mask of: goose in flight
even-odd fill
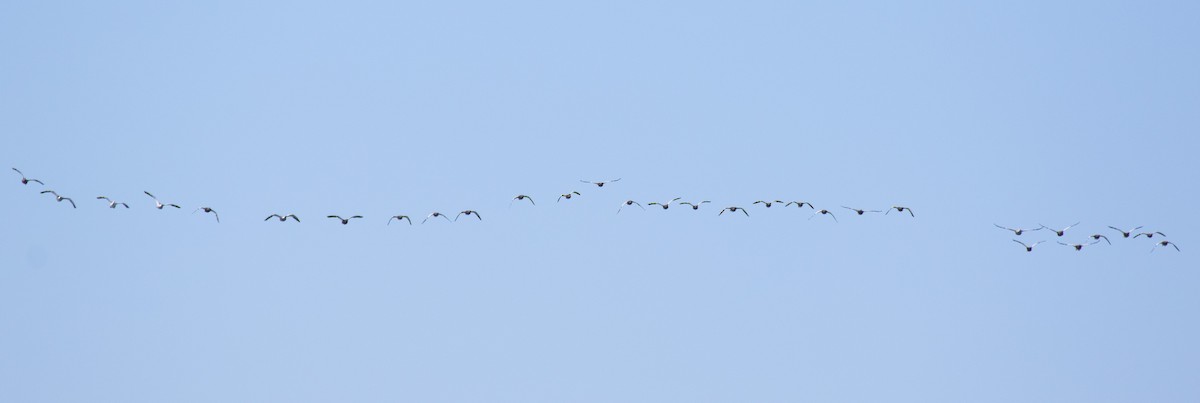
[[[264,219],[264,222],[272,218],[277,218],[281,222],[286,221],[289,217],[296,221],[297,223],[301,222],[297,215],[291,214],[286,215],[276,214],[272,214]]]
[[[527,199],[532,205],[536,205],[536,204],[533,199],[529,196],[522,194],[515,196],[510,202],[509,208],[516,201],[522,200],[526,200]]]
[[[1025,248],[1027,252],[1032,252],[1033,248],[1039,244],[1043,243],[1047,241],[1040,241],[1036,242],[1031,245],[1028,245],[1018,240],[1014,239],[1013,238],[1013,242],[1020,244]]]
[[[1140,226],[1134,228],[1127,231],[1121,229],[1113,226],[1108,226],[1108,228],[1114,229],[1122,234],[1124,238],[1130,238],[1130,236],[1133,232],[1138,230],[1144,227]]]
[[[1043,228],[1048,229],[1056,233],[1057,236],[1060,237],[1064,236],[1065,232],[1069,229],[1075,226],[1079,225],[1079,222],[1076,223],[1071,225],[1060,230],[1048,227],[1043,224],[1038,224]]]
[[[885,215],[889,213],[893,209],[901,213],[905,212],[905,211],[909,212],[911,216],[915,218],[915,214],[913,212],[911,208],[900,206],[893,206],[885,212]]]
[[[193,211],[193,215],[195,212],[202,211],[205,213],[211,213],[215,216],[216,220],[218,223],[220,222],[219,215],[215,210],[209,207],[200,207]]]
[[[810,214],[809,220],[810,220],[818,214],[831,216],[835,221],[835,222],[839,222],[838,221],[836,217],[831,211],[824,209],[816,211],[811,215]]]
[[[788,207],[794,204],[799,208],[801,208],[807,205],[811,208],[809,209],[815,209],[815,208],[812,203],[807,202],[803,201],[790,201],[785,204],[785,207]]]
[[[875,213],[882,212],[884,211],[878,210],[866,210],[853,208],[845,206],[841,206],[844,208],[853,211],[858,215],[863,215],[868,212]]]
[[[1033,229],[1029,229],[1019,228],[1016,229],[1000,226],[996,224],[993,225],[999,228],[1013,232],[1013,233],[1018,236],[1022,235],[1025,231],[1036,231],[1041,229],[1045,227],[1041,227]]]
[[[1164,237],[1166,236],[1165,234],[1161,232],[1156,231],[1154,232],[1146,232],[1140,233],[1134,236],[1134,238],[1136,238],[1141,236],[1145,236],[1148,238],[1153,238],[1156,234]]]
[[[453,221],[457,221],[458,218],[463,215],[469,216],[474,215],[481,221],[482,219],[478,212],[473,210],[464,210],[457,214],[455,220]]]
[[[340,220],[342,225],[344,225],[348,224],[351,219],[362,218],[364,218],[363,217],[359,215],[355,215],[348,218],[342,218],[341,216],[335,215],[328,215],[327,218],[332,218]]]
[[[622,179],[618,178],[616,179],[605,181],[592,181],[580,180],[580,182],[584,183],[593,184],[597,186],[598,187],[603,187],[605,184],[610,183],[616,182]]]
[[[774,203],[784,203],[783,201],[779,200],[769,201],[760,200],[753,202],[752,205],[757,204],[762,204],[767,208],[771,208]]]
[[[623,207],[632,205],[636,205],[640,208],[644,210],[646,209],[639,203],[631,199],[623,202],[621,204],[618,210],[617,214],[619,214],[623,208]]]
[[[1061,242],[1057,242],[1062,245],[1071,247],[1075,249],[1076,251],[1080,251],[1083,247],[1093,245],[1098,243],[1098,241],[1092,241],[1094,242],[1083,244],[1069,244]]]
[[[1152,252],[1159,247],[1171,246],[1174,247],[1177,251],[1181,251],[1180,250],[1177,245],[1173,242],[1167,240],[1163,240],[1156,243],[1154,248],[1152,248],[1151,252]]]
[[[556,202],[560,201],[564,198],[568,199],[569,200],[571,199],[573,195],[580,195],[582,194],[577,191],[574,191],[562,194],[561,194]]]
[[[695,203],[689,202],[681,202],[680,205],[686,205],[690,206],[694,210],[698,210],[702,204],[709,203],[711,203],[711,201],[706,200]]]
[[[20,175],[21,175],[21,180],[20,180],[23,185],[27,185],[30,182],[35,182],[44,186],[43,182],[37,179],[26,178],[24,174],[19,170],[15,168],[11,169],[16,172]]]
[[[663,203],[655,202],[651,202],[647,204],[652,206],[656,205],[660,206],[665,210],[669,208],[670,204],[681,199],[681,198],[677,197],[668,201]]]
[[[44,194],[49,193],[55,196],[57,202],[61,202],[64,200],[66,200],[70,202],[73,208],[77,208],[75,204],[71,198],[65,197],[62,196],[58,194],[53,190],[44,190],[46,191],[42,191],[39,193]]]
[[[1111,241],[1104,235],[1100,234],[1094,234],[1089,236],[1091,237],[1090,238],[1097,241],[1102,238],[1110,245],[1111,245]]]
[[[739,211],[746,215],[748,217],[750,216],[749,215],[745,208],[741,207],[733,206],[729,207],[727,207],[721,210],[718,215],[722,215],[725,211],[728,211],[732,213],[735,213]]]
[[[389,219],[387,225],[390,225],[391,220],[408,220],[410,226],[412,225],[412,221],[409,216],[405,215],[395,215],[390,218]]]
[[[444,214],[435,211],[431,213],[422,221],[423,225],[429,218],[434,217],[440,217],[445,218],[448,222],[452,221]]]
[[[170,203],[165,204],[160,202],[156,197],[147,191],[144,191],[145,194],[153,199],[156,205],[156,208],[160,210],[167,206],[173,207],[178,209],[181,208],[179,205]]]
[[[104,200],[108,202],[109,208],[113,208],[114,209],[119,205],[123,206],[128,209],[129,207],[126,203],[114,201],[109,198],[105,196],[99,196],[95,198],[97,199]]]

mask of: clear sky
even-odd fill
[[[1200,101],[1200,4],[1193,2],[508,2],[106,2],[13,1],[0,3],[0,202],[0,402],[324,402],[328,401],[695,402],[1194,402],[1200,400],[1200,277],[1196,182]],[[1075,252],[1051,242],[1027,254],[994,226],[1065,226],[1078,221],[1062,240],[1076,242],[1111,225],[1163,231],[1184,250],[1150,252],[1153,240],[1121,239]],[[749,205],[762,198],[806,200],[834,210],[840,221],[812,219],[809,211]],[[699,212],[678,208],[616,211],[621,200],[653,201],[711,199]],[[79,203],[75,210],[21,184],[11,165]],[[912,206],[917,216],[849,215],[841,206]],[[425,213],[479,210],[485,219],[419,224]],[[185,208],[157,211],[143,190]],[[262,222],[271,213],[296,213],[303,223]],[[418,225],[384,225],[394,213],[417,216]],[[366,216],[346,227],[323,217],[329,214]],[[749,207],[751,217],[716,213],[730,204]],[[101,194],[133,205],[128,209],[106,209]],[[191,211],[200,205],[217,208],[223,222]],[[535,197],[537,206],[508,203],[519,192]],[[601,189],[577,180],[623,178]],[[574,189],[583,195],[561,204],[554,197]],[[1043,230],[1020,238],[1058,240]]]

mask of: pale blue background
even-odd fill
[[[74,211],[5,173],[0,202],[0,402],[320,402],[331,401],[692,402],[1194,402],[1200,400],[1196,186],[1200,92],[1200,2],[612,2],[273,2],[98,2],[10,1],[0,3],[0,163],[18,167],[81,204]],[[1064,226],[1082,220],[1073,242],[1108,225],[1144,225],[1171,235],[1184,252],[1149,253],[1151,242],[1121,239],[1077,253],[1052,243],[1027,254],[991,224]],[[912,205],[917,219],[892,215],[807,221],[808,212],[753,206],[751,218],[715,215],[718,208],[761,198],[802,198],[822,207]],[[682,209],[616,212],[618,201],[677,197],[715,200],[698,213]],[[485,221],[384,226],[388,215],[481,210]],[[154,211],[143,189],[185,206],[183,211]],[[361,213],[368,218],[344,227],[320,216]],[[297,213],[302,224],[260,221],[273,212]],[[135,205],[115,212],[93,197],[104,194]],[[201,204],[218,208],[223,224],[190,211]],[[507,207],[516,193],[533,194],[539,205]],[[625,178],[599,190],[577,179]],[[585,193],[568,204],[552,200],[570,189]]]

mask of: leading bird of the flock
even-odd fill
[[[1083,247],[1097,244],[1100,241],[1092,241],[1094,242],[1083,244],[1069,244],[1061,242],[1056,242],[1061,245],[1068,246],[1073,248],[1077,251],[1080,251]]]
[[[326,217],[329,218],[333,218],[339,220],[340,220],[342,225],[347,225],[351,219],[354,219],[359,218],[357,219],[364,218],[360,215],[355,215],[348,218],[342,218],[341,216],[337,215],[330,215]]]
[[[785,207],[788,207],[794,204],[799,208],[803,208],[807,204],[810,208],[815,210],[815,208],[812,203],[807,202],[803,201],[790,201],[785,204]]]
[[[718,215],[722,215],[724,212],[728,211],[732,213],[735,213],[739,211],[741,212],[748,217],[749,217],[749,215],[745,208],[736,206],[731,206],[725,208],[720,211]]]
[[[605,181],[592,181],[580,180],[580,182],[584,183],[593,184],[597,186],[598,187],[603,187],[605,184],[610,183],[616,182],[621,180],[621,178]]]
[[[434,211],[429,214],[422,222],[424,224],[429,218],[434,217],[440,217],[444,218],[449,222],[453,222],[446,215],[439,212]]]
[[[522,194],[515,196],[510,202],[509,208],[513,203],[514,202],[520,200],[525,200],[527,199],[532,205],[536,205],[536,204],[532,198],[532,197]]]
[[[459,218],[460,216],[465,215],[469,217],[469,216],[474,215],[481,221],[482,219],[478,212],[473,210],[464,210],[457,214],[454,220],[456,222]]]
[[[886,216],[890,211],[894,209],[900,213],[902,213],[906,211],[909,212],[910,216],[914,217],[915,219],[915,215],[913,212],[911,208],[900,206],[892,206],[892,207],[888,209],[885,213]]]
[[[1132,231],[1136,231],[1139,229],[1143,228],[1143,226],[1139,226],[1134,228],[1127,231],[1113,226],[1108,226],[1108,228],[1114,229],[1122,234],[1124,238],[1130,238],[1130,235],[1134,232]]]
[[[156,208],[160,210],[167,206],[173,207],[178,209],[181,208],[179,205],[170,203],[165,204],[160,202],[155,196],[147,191],[144,191],[145,194],[153,199],[156,205]]]
[[[644,210],[646,209],[639,203],[631,199],[623,202],[621,204],[618,210],[617,214],[619,214],[623,208],[623,207],[632,205],[636,205],[640,208]]]
[[[997,224],[993,224],[998,228],[1004,229],[1012,232],[1016,235],[1019,236],[1028,231],[1035,231],[1040,230],[1045,227],[1041,227],[1033,229],[1029,229],[1019,228],[1015,229],[1001,226]]]
[[[267,217],[263,220],[266,221],[272,218],[278,218],[279,221],[282,222],[286,221],[289,217],[298,223],[301,222],[297,215],[291,214],[284,215],[278,214],[273,214]]]
[[[75,204],[71,198],[65,197],[60,195],[53,190],[46,190],[39,193],[43,194],[50,193],[56,197],[56,202],[61,202],[65,200],[69,201],[73,208],[77,208]]]
[[[114,209],[119,205],[123,206],[128,209],[129,208],[128,204],[122,202],[118,202],[111,199],[105,196],[99,196],[95,198],[97,199],[104,200],[108,203],[108,207]]]
[[[681,202],[680,205],[685,205],[689,206],[694,210],[698,210],[702,204],[709,203],[712,201],[704,200],[696,203],[688,202]]]
[[[23,185],[27,185],[30,182],[35,182],[44,186],[43,182],[37,179],[26,178],[24,174],[15,167],[11,169],[20,175],[21,175],[21,180],[20,180]]]
[[[1098,240],[1097,241],[1102,238],[1106,241],[1105,242],[1111,245],[1111,241],[1104,235],[1100,234],[1093,234],[1089,236],[1094,240]]]
[[[882,212],[884,211],[878,210],[866,210],[848,207],[846,206],[841,206],[844,208],[853,211],[858,215],[864,215],[864,213],[877,213]]]
[[[1027,252],[1032,252],[1033,248],[1039,244],[1043,243],[1047,241],[1038,241],[1032,244],[1033,245],[1028,245],[1018,240],[1014,239],[1013,238],[1013,242],[1020,244],[1025,248]]]
[[[390,218],[389,219],[387,225],[390,225],[391,220],[408,220],[410,226],[412,225],[412,221],[410,217],[406,215],[395,215]]]
[[[652,206],[656,206],[655,205],[661,206],[663,210],[669,209],[670,204],[681,199],[680,197],[676,197],[666,202],[661,203],[657,202],[651,202],[647,204]]]
[[[1056,229],[1049,227],[1048,227],[1043,224],[1038,224],[1042,226],[1041,227],[1041,228],[1048,229],[1054,232],[1059,237],[1060,237],[1064,236],[1065,232],[1069,229],[1078,225],[1079,225],[1079,222],[1075,223],[1062,229]]]
[[[1136,238],[1141,236],[1145,236],[1148,238],[1153,238],[1156,234],[1164,237],[1166,236],[1165,234],[1161,232],[1156,231],[1154,232],[1143,232],[1136,235],[1133,237]]]
[[[752,205],[758,204],[762,204],[767,208],[771,208],[774,203],[784,203],[783,201],[779,200],[769,201],[760,200],[753,202]]]
[[[835,222],[839,222],[838,221],[835,215],[830,211],[825,209],[820,209],[822,210],[815,211],[811,216],[810,214],[809,220],[810,220],[818,214],[831,216],[835,221]]]
[[[565,198],[569,200],[571,199],[573,195],[581,195],[581,193],[577,191],[567,192],[569,193],[560,194],[560,195],[556,202],[558,202]],[[531,201],[532,203],[532,198]]]
[[[1167,240],[1163,240],[1158,242],[1157,242],[1154,247],[1151,251],[1152,252],[1159,247],[1171,246],[1173,247],[1178,251],[1180,251],[1179,247],[1173,242]]]
[[[209,207],[200,207],[193,211],[193,214],[198,211],[202,211],[205,213],[211,213],[215,216],[216,220],[218,223],[220,222],[219,215],[215,210]]]

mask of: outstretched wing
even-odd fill
[[[1031,247],[1018,240],[1014,239],[1012,241],[1022,245],[1023,246],[1027,248]]]
[[[77,208],[76,204],[74,203],[73,199],[64,197],[63,200],[70,202],[73,208]]]

